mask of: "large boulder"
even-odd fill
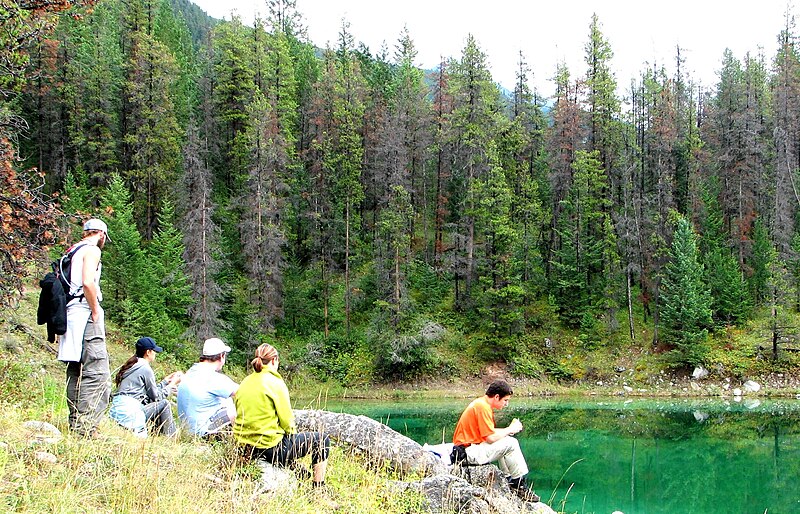
[[[285,469],[277,467],[261,459],[256,459],[256,465],[261,469],[261,476],[257,487],[252,496],[254,500],[258,495],[266,493],[280,493],[290,495],[294,493],[298,486],[298,481],[292,472]]]
[[[382,424],[365,416],[357,416],[349,414],[315,410],[295,410],[295,421],[299,431],[314,431],[323,432],[339,443],[365,453],[369,459],[379,465],[388,464],[391,469],[402,474],[414,473],[424,476],[430,476],[445,473],[447,468],[431,453],[424,451],[418,443]]]
[[[509,491],[508,486],[504,479],[498,482],[494,482],[489,489],[475,485],[469,481],[452,474],[444,474],[409,483],[395,483],[402,489],[409,489],[421,493],[427,500],[429,509],[433,514],[452,512],[475,514],[517,514],[524,513],[547,514],[556,514],[549,506],[541,502],[533,503],[526,503]],[[494,472],[489,470],[480,470],[476,468],[489,468],[489,466],[479,466],[470,470],[473,480],[481,481],[488,476],[494,476]],[[502,488],[498,484],[505,484],[505,493]],[[474,475],[471,471],[478,471]]]
[[[699,367],[695,367],[693,372],[692,377],[695,380],[699,380],[703,379],[707,377],[709,373],[708,370],[701,366],[697,366]]]

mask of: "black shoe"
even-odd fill
[[[521,488],[515,490],[515,492],[519,498],[526,502],[535,503],[540,502],[540,496],[533,491],[527,488]]]
[[[530,502],[535,503],[540,501],[540,497],[527,487],[526,478],[524,476],[514,479],[508,478],[509,488],[521,499],[526,502]]]

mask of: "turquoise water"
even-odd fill
[[[740,403],[715,400],[535,400],[515,398],[507,409],[497,413],[498,426],[506,426],[514,416],[520,418],[525,428],[518,436],[531,471],[528,478],[542,498],[558,510],[570,513],[610,513],[618,511],[628,514],[691,513],[696,514],[748,513],[773,514],[800,513],[800,402],[747,400]],[[424,402],[357,400],[327,403],[328,410],[366,415],[382,422],[420,443],[450,441],[457,418],[469,399]]]

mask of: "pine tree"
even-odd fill
[[[151,294],[143,299],[156,315],[150,321],[150,332],[157,330],[164,339],[174,344],[183,339],[187,329],[189,320],[186,310],[193,305],[192,290],[183,256],[185,252],[182,233],[176,228],[174,207],[169,201],[165,201],[158,213],[158,229],[146,251],[146,261],[149,271],[158,287],[147,290]]]
[[[212,37],[213,53],[213,67],[215,83],[213,93],[221,156],[223,160],[217,169],[213,170],[218,183],[224,189],[226,199],[240,191],[249,161],[248,141],[246,134],[248,123],[247,105],[253,97],[255,88],[251,49],[246,43],[253,38],[239,17],[234,16],[230,23],[221,24],[215,27]]]
[[[132,193],[135,218],[140,224],[145,240],[151,240],[157,225],[157,212],[162,201],[171,194],[170,187],[176,182],[180,155],[180,129],[171,92],[178,70],[175,59],[164,44],[158,41],[154,34],[154,7],[147,2],[141,5],[136,4],[140,0],[133,0],[129,10],[126,14],[127,35],[127,45],[125,49],[126,67],[126,80],[124,90],[123,157],[124,173]]]
[[[608,291],[609,284],[617,277],[613,274],[619,261],[616,252],[616,239],[608,210],[609,199],[605,195],[607,188],[607,178],[601,165],[597,151],[589,152],[580,149],[576,154],[573,166],[574,178],[568,199],[562,202],[558,233],[561,245],[554,255],[554,285],[559,292],[557,299],[560,314],[566,323],[575,326],[589,317],[598,317],[615,299]],[[607,263],[612,263],[607,269]]]
[[[769,234],[761,219],[757,218],[754,224],[753,235],[753,243],[752,254],[748,262],[751,272],[748,280],[752,298],[754,299],[756,305],[763,305],[769,298],[769,290],[768,286],[770,273],[769,269],[771,258],[771,254],[774,250]]]
[[[458,309],[470,308],[472,288],[476,275],[476,238],[474,212],[480,199],[474,196],[474,182],[479,181],[489,168],[487,149],[501,131],[502,120],[499,91],[491,79],[486,56],[473,36],[469,34],[460,60],[453,63],[450,69],[449,93],[453,100],[453,110],[449,118],[448,134],[451,145],[453,167],[449,195],[451,214],[455,220],[453,237],[456,249],[454,253],[455,301]]]
[[[712,326],[712,299],[707,286],[703,281],[704,271],[698,255],[696,235],[688,220],[676,214],[677,218],[673,241],[670,253],[670,261],[665,268],[665,274],[662,284],[660,310],[660,334],[663,341],[674,346],[671,356],[676,364],[700,365],[706,356],[708,331]]]
[[[409,259],[410,236],[409,227],[413,213],[410,196],[407,190],[401,185],[393,185],[390,190],[387,208],[381,211],[381,216],[379,222],[379,240],[387,251],[388,257],[376,263],[378,280],[391,286],[383,289],[390,291],[389,295],[384,295],[384,301],[390,307],[392,324],[396,331],[401,323],[403,310],[409,303],[406,290],[405,273],[405,266]]]
[[[751,303],[738,261],[728,246],[724,226],[724,217],[716,197],[717,181],[711,180],[703,193],[704,207],[702,228],[703,232],[700,243],[706,278],[712,299],[712,311],[714,320],[719,324],[739,324],[745,321]]]
[[[499,165],[496,149],[489,147],[490,168],[481,179],[473,183],[474,195],[478,202],[474,214],[478,230],[483,236],[483,250],[478,266],[478,279],[481,286],[478,310],[493,333],[509,335],[524,329],[522,307],[525,296],[521,281],[520,264],[515,257],[519,236],[512,219],[512,193],[503,170]]]
[[[149,312],[149,306],[142,306],[142,299],[153,289],[157,288],[152,275],[146,272],[145,257],[141,236],[136,226],[130,195],[120,175],[113,175],[100,197],[101,207],[114,215],[104,217],[114,242],[105,247],[103,258],[103,305],[110,319],[118,320],[133,328],[138,328]]]

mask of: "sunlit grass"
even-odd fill
[[[67,433],[60,442],[50,445],[33,444],[21,424],[27,419],[23,410],[2,405],[5,415],[0,421],[0,438],[4,443],[0,451],[0,510],[12,512],[64,512],[123,513],[146,512],[162,513],[189,512],[279,512],[312,513],[332,511],[327,502],[338,504],[341,512],[401,512],[405,513],[424,512],[422,499],[411,492],[397,492],[391,485],[392,475],[367,463],[360,457],[340,448],[334,448],[330,456],[327,482],[329,491],[322,502],[307,482],[301,482],[294,493],[258,493],[260,472],[255,465],[239,461],[231,441],[209,443],[182,436],[175,440],[159,437],[141,440],[106,419],[102,424],[99,438],[84,440]],[[47,451],[57,458],[56,464],[37,460],[36,452]]]

